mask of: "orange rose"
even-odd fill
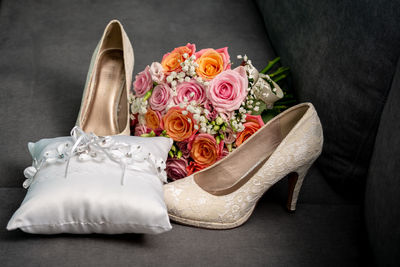
[[[160,113],[149,108],[146,113],[145,115],[146,125],[147,127],[153,129],[151,130],[155,130],[159,128],[160,128],[161,117]]]
[[[243,131],[237,134],[237,138],[235,143],[237,147],[240,145],[264,125],[264,124],[260,115],[255,116],[253,115],[246,114],[246,123],[243,124],[244,128],[245,127]]]
[[[202,133],[197,135],[192,144],[190,154],[191,158],[199,165],[206,167],[211,165],[217,161],[220,156],[220,149],[214,137],[209,134]]]
[[[176,52],[172,52],[165,56],[163,58],[161,63],[163,68],[165,72],[179,71],[180,67],[182,66],[179,64],[183,62],[183,56],[180,54]]]
[[[163,127],[166,131],[169,136],[175,141],[183,141],[187,139],[192,136],[195,132],[194,125],[194,120],[190,111],[186,116],[182,112],[183,110],[178,107],[171,107],[165,115],[162,120]]]
[[[185,46],[177,47],[171,52],[164,55],[162,60],[161,63],[162,66],[164,71],[168,73],[175,71],[178,72],[182,69],[180,64],[185,61],[184,54],[187,53],[189,57],[195,52],[195,45],[189,43]]]
[[[196,53],[197,58],[196,63],[199,65],[196,70],[197,74],[201,77],[207,80],[211,80],[223,71],[230,68],[229,55],[226,47],[215,50],[213,49],[203,49]]]

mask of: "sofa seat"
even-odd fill
[[[18,230],[10,232],[5,229],[8,220],[25,195],[25,189],[9,188],[0,188],[0,266],[161,266],[355,266],[359,265],[362,260],[362,242],[360,238],[361,211],[358,205],[344,204],[299,204],[296,213],[289,213],[284,209],[284,205],[264,196],[259,203],[250,219],[242,227],[221,231],[201,229],[174,224],[172,231],[159,235],[128,234],[124,235],[31,235]]]

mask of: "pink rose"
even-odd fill
[[[230,57],[228,51],[228,47],[223,47],[225,48],[220,48],[215,50],[220,53],[223,58],[224,62],[224,70],[230,69],[231,68]]]
[[[150,71],[150,67],[148,66],[146,66],[145,70],[136,75],[134,83],[133,83],[135,94],[138,97],[143,97],[152,87],[153,83]]]
[[[229,125],[224,132],[224,142],[227,144],[231,144],[235,142],[236,138],[235,139],[235,134],[233,130]]]
[[[219,112],[226,112],[233,111],[239,109],[241,104],[247,95],[248,81],[246,71],[242,65],[233,70],[227,70],[223,72],[217,76],[212,80],[208,91],[207,92],[207,96],[215,108]]]
[[[187,171],[186,169],[188,165],[187,160],[183,158],[177,159],[179,158],[168,158],[166,164],[166,172],[168,177],[172,180],[177,180],[183,178],[187,176]]]
[[[151,131],[151,129],[147,127],[148,126],[142,124],[138,124],[135,128],[134,135],[137,136],[141,136],[143,134],[150,133]]]
[[[234,113],[233,111],[226,111],[224,112],[220,112],[219,115],[224,121],[229,122]]]
[[[153,81],[159,84],[163,82],[165,77],[165,74],[164,74],[162,65],[158,62],[153,62],[151,65],[149,70]]]
[[[163,83],[156,86],[155,87],[149,100],[149,103],[152,109],[155,110],[160,111],[160,112],[165,110],[171,99],[171,88],[166,84]]]
[[[181,142],[176,142],[176,144],[181,152],[182,152],[182,156],[185,158],[188,158],[190,155],[190,150],[188,146],[189,142],[187,141],[183,141]]]
[[[193,100],[197,102],[199,104],[203,104],[206,99],[206,94],[204,86],[197,82],[197,81],[192,80],[188,82],[183,82],[179,84],[176,88],[177,95],[174,97],[174,101],[176,105],[184,101],[185,96],[189,102]]]

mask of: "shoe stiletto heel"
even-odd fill
[[[296,207],[297,201],[294,201],[293,195],[294,197],[294,191],[298,181],[298,173],[294,172],[293,172],[288,175],[288,197],[286,207],[289,212],[294,212]]]
[[[298,169],[297,171],[293,172],[288,175],[288,188],[289,186],[288,194],[288,198],[286,207],[289,212],[294,212],[296,209],[297,202],[300,190],[307,172],[311,165],[311,164]]]
[[[164,185],[164,196],[171,220],[184,224],[199,227],[214,229],[229,229],[239,226],[248,220],[254,209],[257,202],[266,191],[277,182],[285,177],[289,177],[289,193],[287,207],[290,212],[295,210],[298,197],[304,178],[311,165],[321,153],[323,141],[322,128],[317,113],[311,103],[304,103],[288,109],[271,120],[231,153],[223,159],[211,166],[183,179]]]

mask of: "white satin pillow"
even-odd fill
[[[107,137],[96,141],[95,148],[82,144],[82,140],[78,140],[79,136],[41,139],[36,143],[29,143],[28,147],[34,161],[33,166],[26,169],[24,173],[29,179],[24,183],[24,187],[29,187],[27,194],[21,205],[11,218],[7,226],[8,230],[20,229],[29,233],[47,234],[70,233],[78,234],[97,233],[111,234],[128,233],[142,233],[157,234],[170,230],[171,228],[163,196],[162,180],[166,179],[164,168],[168,153],[172,144],[172,139],[161,137],[149,137],[119,136]],[[72,146],[78,153],[71,156]],[[98,145],[99,140],[105,144],[103,148]],[[86,138],[83,143],[93,142]]]

